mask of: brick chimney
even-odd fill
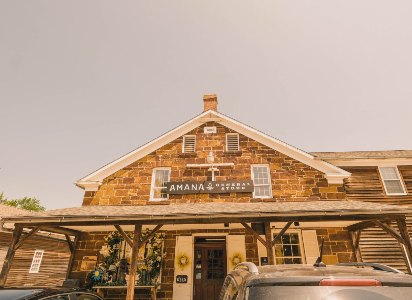
[[[207,94],[203,96],[204,106],[204,111],[212,110],[217,111],[218,102],[216,94]]]

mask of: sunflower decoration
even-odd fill
[[[92,276],[93,280],[96,281],[100,281],[102,279],[103,275],[101,271],[99,270],[95,270]]]
[[[187,254],[181,254],[179,255],[178,255],[176,260],[177,264],[181,270],[183,270],[189,265],[190,261],[189,256],[188,258]]]
[[[244,259],[244,258],[242,254],[240,253],[234,253],[230,260],[233,267],[235,266],[245,260]]]

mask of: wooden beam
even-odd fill
[[[357,223],[346,227],[348,231],[354,231],[361,230],[373,227],[374,227],[378,224],[375,223],[378,219],[375,218],[374,220],[369,220]],[[391,221],[385,218],[386,219],[382,219],[378,221],[382,222],[388,222]]]
[[[275,264],[274,257],[274,253],[272,243],[272,234],[271,229],[270,222],[265,222],[264,224],[265,230],[266,248],[267,252],[268,262],[269,265],[273,265]]]
[[[405,242],[401,235],[392,227],[391,226],[381,222],[377,220],[373,222],[380,227],[385,231],[391,235],[393,237],[400,243],[403,244],[405,244]]]
[[[127,284],[127,291],[126,300],[133,300],[134,298],[135,281],[138,264],[137,258],[138,258],[139,245],[139,241],[141,237],[142,229],[142,225],[140,224],[136,224],[135,226],[133,239],[132,246],[131,262],[130,265],[129,278]]]
[[[412,272],[412,246],[405,218],[402,218],[397,220],[397,224],[401,235],[404,241],[405,250],[406,261],[407,259],[406,264],[408,268],[409,273],[411,274]]]
[[[75,255],[77,244],[79,239],[79,235],[76,235],[74,241],[73,243],[72,241],[73,252],[70,248],[71,252],[71,253],[68,266],[67,269],[66,275],[66,279],[69,279],[71,274],[72,269]],[[68,236],[70,239],[70,236],[66,235],[66,240]]]
[[[35,234],[40,230],[40,226],[34,227],[36,228],[31,229],[31,231],[24,235],[22,235],[19,241],[15,246],[14,250],[16,250],[20,248],[27,239],[28,239]]]
[[[247,231],[250,233],[259,241],[265,246],[266,246],[266,240],[264,239],[254,230],[246,223],[242,222],[241,224],[246,230]]]
[[[0,274],[0,287],[4,287],[6,283],[7,279],[12,263],[15,253],[15,247],[18,242],[19,242],[23,229],[23,227],[15,224],[15,228],[13,232],[12,240],[9,246],[8,251],[4,260],[3,267]]]
[[[293,223],[292,221],[288,222],[287,223],[282,229],[275,237],[271,242],[271,246],[273,247],[274,246],[276,242],[278,242],[282,236],[289,228]]]
[[[275,222],[288,222],[291,220],[302,222],[343,221],[370,221],[378,219],[382,221],[393,220],[404,217],[404,214],[387,214],[380,216],[368,214],[356,215],[358,214],[329,214],[307,215],[302,212],[302,214],[286,215],[263,214],[255,215],[227,215],[205,216],[193,216],[185,217],[167,216],[155,218],[146,217],[142,218],[128,219],[124,218],[120,219],[99,219],[93,220],[90,218],[81,218],[75,220],[71,219],[56,221],[50,221],[44,222],[40,220],[36,222],[28,223],[18,223],[25,227],[42,226],[50,226],[54,227],[65,226],[95,226],[104,225],[104,226],[117,224],[120,225],[133,225],[137,224],[152,225],[156,225],[161,224],[165,225],[180,224],[209,224],[230,223]]]
[[[65,228],[61,227],[47,226],[41,226],[41,231],[45,231],[53,233],[62,234],[64,235],[65,234],[72,236],[77,236],[81,234],[81,231],[70,229]]]
[[[127,243],[131,248],[133,245],[133,243],[131,239],[127,235],[121,227],[120,225],[114,225],[114,226],[118,232],[122,235],[123,238]]]
[[[161,225],[157,225],[150,233],[143,237],[141,241],[139,243],[139,248],[152,238],[156,233],[158,231],[162,228],[163,224],[159,224]]]

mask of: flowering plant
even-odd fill
[[[127,274],[125,269],[128,266],[121,266],[121,260],[122,260],[127,264],[126,259],[121,259],[122,253],[128,259],[128,253],[121,245],[124,239],[119,232],[113,231],[104,238],[105,242],[101,249],[99,251],[103,258],[102,264],[89,274],[89,281],[95,285],[112,285],[116,283],[123,282],[124,278],[121,274]],[[163,259],[166,254],[162,252],[163,243],[165,235],[164,233],[156,233],[147,242],[144,249],[144,256],[138,269],[136,278],[140,286],[141,285],[157,285],[159,281],[160,272]],[[150,234],[150,230],[146,228],[146,231],[142,234],[142,238]],[[133,239],[133,234],[127,233],[130,239]],[[125,243],[124,247],[128,247]]]
[[[143,264],[138,268],[138,272],[140,276],[139,283],[143,285],[156,285],[158,284],[162,262],[166,254],[167,253],[162,253],[162,248],[165,235],[164,233],[156,233],[146,244],[144,259]],[[146,229],[146,232],[142,235],[144,236],[150,233],[150,229]]]

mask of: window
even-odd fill
[[[406,193],[397,167],[380,167],[379,169],[380,173],[387,196],[388,195],[405,195]]]
[[[254,190],[253,197],[256,198],[271,198],[272,196],[271,180],[270,175],[270,170],[268,165],[252,165],[252,178],[254,185]]]
[[[196,136],[194,135],[187,135],[183,136],[183,142],[182,153],[195,153],[196,145]]]
[[[274,248],[276,260],[276,264],[303,264],[302,257],[302,252],[300,248],[300,239],[298,233],[284,233],[281,238],[279,242],[275,244]]]
[[[151,188],[150,200],[161,200],[168,199],[168,194],[165,193],[165,185],[170,179],[170,168],[157,168],[153,170]]]
[[[239,141],[239,134],[235,133],[229,133],[227,134],[226,135],[226,151],[231,152],[235,152],[240,150]]]
[[[35,250],[35,251],[32,262],[29,272],[30,273],[38,273],[39,271],[42,260],[43,254],[44,254],[44,250]]]

